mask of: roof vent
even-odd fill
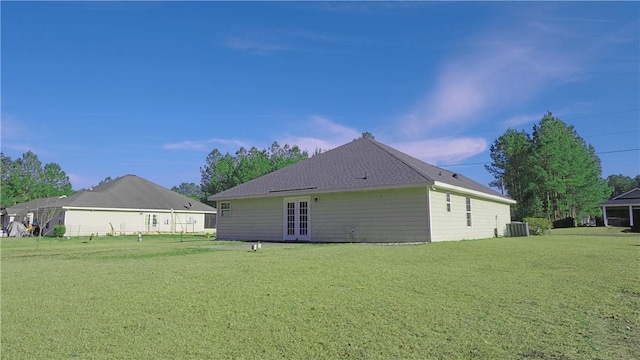
[[[457,173],[453,173],[452,176],[457,179],[458,179],[458,174]]]

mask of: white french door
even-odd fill
[[[283,205],[283,239],[285,240],[310,241],[310,197],[298,197],[296,198],[285,198]]]
[[[144,222],[145,220],[144,227],[144,231],[147,232],[158,231],[158,215],[156,214],[152,214],[146,213],[144,217]]]

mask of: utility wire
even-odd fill
[[[450,164],[440,165],[438,166],[444,168],[448,167],[467,166],[478,165],[482,165],[491,164],[491,162],[476,162],[474,163],[454,164]],[[618,153],[625,152],[640,151],[640,148],[636,148],[634,149],[627,149],[617,150],[607,151],[597,152],[594,154],[601,154]]]

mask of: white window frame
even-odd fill
[[[446,206],[447,212],[451,212],[451,193],[447,192],[446,195]]]
[[[231,202],[229,201],[222,201],[224,202],[220,202],[220,217],[224,217],[226,218],[231,217]]]
[[[467,223],[467,227],[472,227],[472,224],[471,199],[470,197],[466,197],[466,211]]]

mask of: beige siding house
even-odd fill
[[[217,201],[217,238],[225,240],[271,241],[350,242],[390,243],[395,242],[425,242],[485,238],[504,235],[506,225],[510,220],[510,207],[515,201],[498,193],[459,174],[430,165],[372,139],[360,138],[350,143],[212,196],[208,199]]]
[[[51,219],[45,224],[40,224],[44,235],[49,234],[55,225],[66,225],[66,236],[77,236],[95,234],[99,235],[114,234],[154,233],[161,232],[167,233],[180,232],[190,233],[197,232],[215,232],[215,219],[216,209],[212,207],[165,188],[134,175],[126,175],[68,197],[43,199],[37,202],[37,206],[24,206],[20,204],[7,209],[7,214],[11,213],[15,217],[19,212],[31,223],[40,219]]]

